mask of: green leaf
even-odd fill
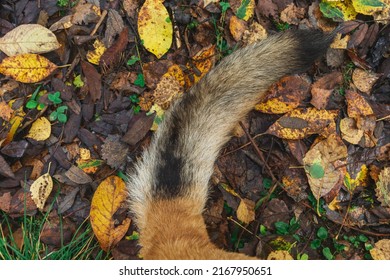
[[[250,0],[242,0],[241,3],[240,7],[238,9],[236,14],[239,19],[243,19],[244,18],[246,14],[247,8],[250,2]]]
[[[39,103],[37,107],[37,110],[41,111],[42,110],[46,107],[46,105],[42,103]]]
[[[146,86],[145,85],[144,75],[143,74],[139,74],[138,73],[137,78],[134,83],[136,85],[142,87]]]
[[[67,121],[67,116],[64,114],[61,113],[57,115],[59,116],[57,117],[58,121],[62,123],[66,123]]]
[[[310,247],[315,250],[319,248],[321,245],[322,241],[319,239],[315,239],[310,243]]]
[[[259,230],[261,235],[266,235],[267,233],[267,228],[263,225],[261,223]]]
[[[35,109],[37,107],[38,103],[38,102],[33,99],[30,99],[26,104],[26,108],[31,109]]]
[[[53,111],[49,116],[50,121],[54,121],[57,120],[58,115],[57,111]]]
[[[225,13],[226,13],[227,9],[230,8],[230,4],[227,2],[220,2],[220,4],[222,11],[220,12]]]
[[[323,168],[320,163],[314,163],[313,165],[309,166],[309,174],[312,178],[317,179],[323,178],[325,173]]]
[[[297,259],[300,260],[308,260],[309,258],[309,256],[305,253],[301,254],[298,254]]]
[[[121,178],[123,181],[127,182],[129,180],[128,176],[123,173],[122,171],[118,171],[117,174],[117,176]]]
[[[139,113],[141,109],[140,105],[136,105],[138,106],[133,106],[133,110],[134,114],[138,114]]]
[[[289,224],[286,223],[282,221],[278,221],[277,223],[276,221],[274,225],[277,233],[277,234],[284,235],[288,234],[289,232]]]
[[[139,98],[137,94],[134,94],[129,97],[129,98],[132,103],[139,103],[140,99],[139,101]]]
[[[57,112],[63,114],[68,108],[68,106],[64,105],[59,107],[56,109]]]
[[[129,66],[133,65],[137,62],[140,61],[140,58],[133,55],[133,57],[132,55],[128,61],[127,60],[127,65]]]
[[[365,235],[361,234],[358,236],[359,241],[363,242],[367,242],[368,240],[368,239]]]
[[[268,190],[269,189],[272,187],[272,180],[269,178],[263,178],[262,184],[263,182],[263,187]]]
[[[126,236],[125,239],[128,240],[138,240],[139,238],[139,233],[135,231],[133,231],[133,232],[130,236]]]
[[[328,233],[327,229],[323,228],[325,227],[320,227],[317,232],[317,237],[321,239],[322,240],[326,240],[324,239],[328,238]]]
[[[81,75],[77,75],[74,79],[73,81],[73,85],[77,88],[82,88],[80,87],[84,86],[84,83],[81,78]]]
[[[56,92],[55,92],[52,94],[48,94],[48,99],[56,105],[60,104],[62,103],[62,99],[60,97],[60,92],[58,91]]]
[[[326,248],[323,248],[322,252],[326,259],[330,260],[334,259],[334,257],[329,248],[328,247],[324,247]]]
[[[324,2],[322,2],[318,5],[320,6],[320,10],[325,17],[336,20],[339,20],[344,18],[343,12],[338,8],[334,6],[333,7],[330,3]]]

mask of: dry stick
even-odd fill
[[[252,235],[253,235],[259,240],[261,240],[261,238],[259,237],[254,233],[243,226],[238,222],[231,217],[230,216],[226,218],[231,221],[240,227],[244,230]]]
[[[92,32],[91,32],[90,36],[93,36],[97,31],[100,26],[105,18],[107,14],[107,10],[104,10],[98,22]]]

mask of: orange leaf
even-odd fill
[[[14,56],[5,58],[0,65],[0,73],[11,77],[17,81],[24,83],[33,83],[38,82],[44,79],[52,73],[57,67],[57,66],[44,57],[37,54],[22,54]]]
[[[115,225],[115,220],[113,216],[127,197],[126,186],[122,179],[116,176],[110,176],[103,181],[98,187],[94,194],[91,205],[90,218],[93,231],[99,242],[102,249],[108,251],[121,240],[126,233],[130,225],[131,220],[127,218],[118,226]]]

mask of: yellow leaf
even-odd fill
[[[116,218],[115,220],[114,215],[127,198],[127,193],[125,184],[122,179],[116,176],[110,176],[100,183],[94,194],[91,204],[90,217],[92,228],[103,250],[108,251],[121,240],[126,233],[130,225],[131,220],[127,217],[120,225],[116,225]]]
[[[158,127],[158,126],[162,121],[164,116],[164,112],[165,112],[158,104],[154,104],[148,113],[149,114],[156,113],[152,126],[150,129],[152,131],[156,131]]]
[[[242,198],[240,196],[233,188],[226,184],[222,183],[221,182],[221,187],[226,191],[232,195],[236,197]]]
[[[51,125],[49,121],[45,117],[41,117],[34,122],[27,136],[25,136],[33,139],[37,141],[43,141],[49,138],[51,134]]]
[[[376,12],[380,12],[384,10],[388,4],[382,3],[385,1],[373,0],[368,0],[370,1],[364,0],[352,0],[352,4],[356,12],[366,15],[372,15],[376,13]]]
[[[5,58],[0,65],[0,73],[9,76],[13,78],[17,81],[25,83],[33,83],[38,82],[44,79],[52,73],[57,67],[57,66],[44,57],[37,54],[23,54]]]
[[[91,156],[90,150],[89,150],[85,148],[80,148],[80,158],[83,160],[88,160],[92,157]]]
[[[368,169],[366,165],[364,164],[363,163],[360,170],[355,177],[356,178],[351,178],[351,176],[348,172],[345,174],[344,183],[345,187],[347,188],[349,192],[353,193],[353,192],[356,188],[356,187],[360,186],[362,187],[367,186],[368,176]]]
[[[267,260],[293,260],[293,258],[288,251],[283,250],[279,250],[277,251],[273,251],[268,255]]]
[[[330,47],[334,49],[347,49],[348,43],[350,39],[350,35],[347,35],[342,38],[341,39],[342,34],[338,32],[333,42]]]
[[[355,145],[358,144],[363,136],[364,132],[363,130],[357,128],[355,119],[350,118],[345,118],[340,121],[340,130],[342,138],[350,143]]]
[[[337,115],[336,111],[320,110],[313,108],[304,108],[300,109],[296,109],[286,114],[276,121],[267,131],[267,133],[274,135],[280,138],[285,139],[293,140],[302,139],[310,135],[315,134],[319,134],[323,133],[326,129],[334,123],[334,119]]]
[[[390,260],[390,239],[382,239],[375,243],[374,248],[370,250],[370,253],[374,260]]]
[[[240,203],[237,210],[237,218],[242,222],[246,224],[247,224],[255,220],[255,212],[254,210],[255,204],[253,201],[246,199],[241,199]]]
[[[349,117],[352,118],[358,119],[364,116],[369,116],[374,115],[374,113],[370,105],[363,96],[351,90],[347,90],[345,96],[347,103],[347,112]]]
[[[138,29],[139,35],[142,41],[145,48],[150,52],[154,54],[157,58],[161,58],[169,49],[172,43],[172,36],[173,32],[172,23],[170,19],[169,14],[161,0],[146,0],[140,10],[138,16]]]
[[[248,29],[247,25],[245,21],[238,18],[237,16],[233,15],[230,20],[229,25],[229,29],[235,41],[240,41],[244,33],[244,31]]]
[[[60,46],[54,33],[45,27],[38,24],[24,24],[17,27],[10,31],[4,36],[0,40],[0,49],[8,56],[14,56],[19,54],[36,53],[36,54],[45,53],[58,49]]]
[[[183,94],[183,89],[178,82],[175,77],[171,76],[163,76],[162,78],[157,85],[155,90],[153,91],[154,99],[155,104],[159,105],[163,110],[167,110],[170,105],[172,101],[176,99]]]
[[[103,54],[106,50],[106,48],[105,46],[100,40],[96,39],[93,45],[93,46],[95,49],[91,51],[88,51],[87,55],[86,56],[88,61],[93,64],[98,65],[99,65],[100,59]]]
[[[210,71],[213,66],[215,62],[215,53],[216,49],[214,44],[210,46],[206,47],[199,51],[196,55],[192,57],[192,64],[189,63],[186,65],[188,69],[192,69],[196,68],[198,73],[192,76],[193,77],[192,81],[188,76],[185,76],[186,80],[186,85],[189,87],[198,82],[206,73]]]
[[[34,181],[30,188],[31,196],[33,200],[39,209],[42,211],[47,199],[49,196],[53,188],[53,182],[51,177],[49,173],[45,173]]]
[[[24,110],[23,112],[23,107],[20,107],[19,109],[15,111],[12,117],[9,122],[11,126],[11,127],[7,135],[5,141],[1,144],[4,145],[5,145],[9,143],[13,140],[15,134],[18,128],[20,127],[25,115]]]
[[[239,7],[236,10],[234,6],[233,9],[236,15],[240,18],[246,21],[250,19],[253,15],[254,13],[255,1],[253,0],[243,0],[237,2],[241,2]]]

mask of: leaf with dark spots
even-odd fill
[[[3,157],[0,154],[0,175],[11,178],[15,178],[15,174],[12,171],[10,167]]]
[[[81,64],[84,76],[85,76],[88,89],[89,93],[91,97],[91,101],[94,103],[101,98],[101,93],[102,89],[101,84],[101,76],[97,71],[93,65],[85,61],[82,61]]]
[[[122,55],[122,53],[125,49],[127,45],[128,41],[128,30],[125,26],[119,35],[118,39],[112,46],[107,49],[101,57],[100,60],[100,66],[104,69],[111,67],[115,64],[118,63]]]
[[[2,153],[10,157],[19,158],[23,156],[28,146],[28,142],[26,140],[23,140],[19,141],[14,141],[10,143],[3,148],[1,150]]]
[[[133,146],[137,144],[139,141],[143,139],[150,129],[153,123],[154,117],[153,115],[148,116],[144,113],[136,115],[131,119],[131,120],[126,134],[123,136],[121,140],[126,143]]]

